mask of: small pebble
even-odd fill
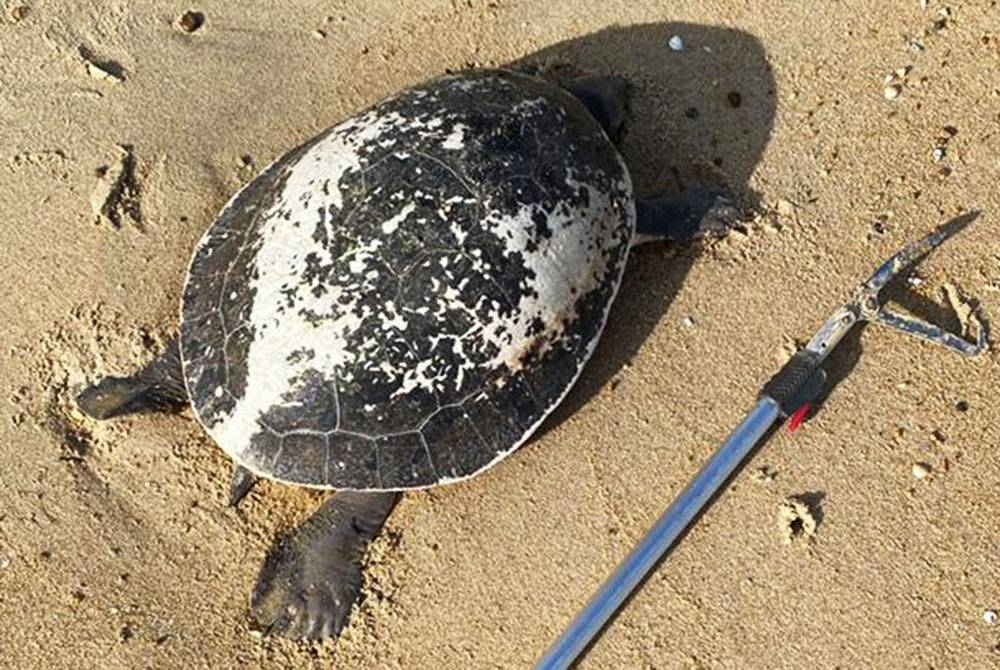
[[[120,76],[100,66],[93,62],[87,61],[85,64],[88,75],[95,80],[104,81],[114,84],[121,83],[122,79]]]
[[[668,45],[671,50],[675,52],[679,52],[683,51],[684,47],[684,43],[682,38],[678,35],[674,35],[668,40]]]
[[[7,569],[11,563],[10,559],[4,556],[0,556],[0,569]]]
[[[690,317],[685,317],[682,321],[683,325],[686,327],[693,327],[694,325],[694,320]]]
[[[884,97],[888,100],[892,100],[897,99],[901,92],[901,86],[894,84],[885,87],[883,93]]]
[[[943,147],[937,146],[932,151],[932,158],[934,162],[939,162],[943,160],[946,156],[946,152]]]
[[[986,609],[983,613],[983,620],[989,625],[993,625],[997,622],[1000,617],[996,610],[990,609]]]
[[[742,97],[740,93],[736,91],[730,91],[727,95],[727,100],[730,106],[734,108],[739,108],[742,103]]]
[[[189,10],[183,14],[177,19],[176,26],[181,30],[188,33],[192,33],[200,29],[205,22],[205,15],[201,12],[193,10]]]
[[[918,462],[918,463],[913,464],[911,471],[913,477],[919,480],[923,480],[929,476],[931,472],[930,466],[925,463]]]
[[[317,29],[312,32],[313,38],[320,40],[325,39],[327,35],[323,30]]]

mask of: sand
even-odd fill
[[[984,211],[977,223],[922,264],[905,304],[959,329],[952,303],[973,297],[988,317],[1000,314],[1000,158],[1000,9],[995,2],[828,2],[709,0],[694,2],[319,1],[271,2],[76,0],[5,0],[0,26],[0,303],[0,666],[15,668],[524,668],[542,651],[751,405],[757,389],[875,265],[898,246],[966,210]],[[246,617],[249,588],[273,537],[306,516],[322,495],[264,483],[237,512],[224,506],[230,466],[188,415],[133,417],[99,425],[73,411],[72,393],[102,373],[128,371],[152,355],[174,328],[187,258],[204,228],[236,188],[283,151],[397,89],[449,69],[525,62],[624,75],[636,85],[633,115],[622,149],[641,195],[715,182],[735,190],[749,214],[743,227],[725,241],[691,250],[656,244],[636,251],[594,362],[542,435],[484,475],[468,482],[406,496],[370,555],[366,598],[339,641],[316,645],[254,638]],[[592,649],[584,668],[986,668],[1000,664],[1000,629],[983,612],[1000,607],[1000,417],[996,352],[972,361],[871,326],[847,343],[831,369],[841,380],[820,411],[796,433],[777,432]],[[781,521],[788,500],[809,501],[810,533]],[[174,25],[192,8],[202,14],[193,33]],[[686,45],[677,53],[667,43],[676,34]]]

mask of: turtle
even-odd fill
[[[197,244],[186,272],[178,333],[153,360],[130,376],[107,376],[77,394],[79,409],[99,420],[135,412],[192,410],[195,419],[234,462],[229,504],[236,505],[260,478],[334,491],[302,525],[276,540],[265,558],[250,599],[250,626],[263,633],[315,640],[340,634],[361,591],[365,553],[404,491],[464,480],[490,468],[530,438],[574,385],[602,333],[632,246],[652,239],[683,243],[724,232],[737,216],[735,201],[719,188],[642,199],[635,196],[627,167],[615,144],[626,122],[629,83],[614,75],[583,76],[561,84],[537,74],[503,69],[478,69],[446,74],[403,90],[310,139],[274,161],[231,198]]]

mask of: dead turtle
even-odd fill
[[[183,296],[179,334],[161,355],[131,377],[107,377],[78,396],[82,410],[99,420],[129,412],[187,407],[236,465],[230,501],[239,502],[259,476],[308,487],[338,490],[302,526],[276,543],[265,562],[251,599],[251,614],[260,630],[314,639],[339,633],[360,590],[362,557],[403,491],[466,479],[489,468],[526,441],[569,391],[595,348],[622,277],[630,245],[642,239],[685,241],[722,230],[734,211],[726,198],[710,190],[636,201],[627,169],[613,142],[625,120],[625,82],[613,77],[590,77],[562,87],[538,77],[504,70],[480,70],[442,76],[393,96],[281,156],[233,197],[193,251]]]

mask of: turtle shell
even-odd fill
[[[260,476],[322,488],[377,490],[418,488],[468,477],[491,466],[524,442],[567,393],[594,349],[619,284],[636,220],[631,183],[620,155],[578,99],[542,79],[504,71],[476,71],[444,76],[395,95],[282,156],[233,197],[199,243],[191,261],[182,303],[181,343],[184,374],[194,412],[207,431],[234,460]]]

